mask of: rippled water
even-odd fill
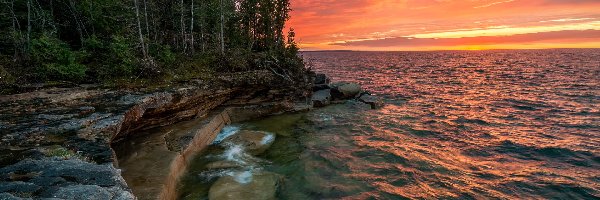
[[[261,157],[260,170],[272,171],[286,176],[277,197],[284,199],[391,199],[414,198],[439,199],[595,199],[600,198],[600,49],[584,50],[545,50],[429,52],[317,52],[303,53],[305,59],[310,61],[316,71],[327,73],[336,81],[358,81],[367,89],[385,98],[388,105],[381,110],[373,110],[354,102],[317,109],[308,113],[275,117],[237,125],[241,128],[270,131],[278,134],[274,145]],[[207,162],[207,155],[202,156],[184,182],[182,198],[205,196],[212,180],[201,175],[207,172],[201,166]],[[219,150],[208,151],[219,155]]]

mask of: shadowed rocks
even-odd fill
[[[343,82],[329,83],[330,79],[323,74],[317,74],[315,80],[313,84],[313,93],[311,99],[312,103],[314,107],[323,107],[329,105],[333,103],[342,103],[348,100],[353,100],[364,103],[370,105],[372,109],[377,109],[382,108],[385,104],[382,98],[372,95],[369,92],[363,91],[362,87],[358,84],[354,83]]]

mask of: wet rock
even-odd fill
[[[331,89],[331,94],[334,99],[349,99],[354,98],[359,95],[362,90],[360,85],[359,85],[355,83],[345,83],[341,82],[343,83],[335,83],[330,85]]]
[[[315,75],[315,77],[314,84],[317,85],[325,84],[325,85],[330,83],[330,78],[326,76],[328,75],[321,73],[319,73]]]
[[[219,169],[236,168],[241,167],[237,162],[231,161],[217,161],[210,163],[206,165],[206,168],[209,169]]]
[[[211,187],[209,191],[209,200],[237,200],[241,199],[252,200],[271,200],[276,199],[276,192],[281,178],[278,174],[267,172],[260,172],[253,174],[248,171],[246,172],[241,172],[233,173],[229,176],[225,176],[218,179]]]
[[[262,131],[256,131],[242,130],[237,133],[224,139],[221,143],[224,144],[230,144],[241,145],[249,153],[253,155],[258,155],[262,153],[268,149],[272,145],[275,140],[275,134]]]
[[[367,104],[371,106],[372,109],[377,109],[382,108],[385,104],[383,100],[384,99],[378,98],[380,97],[373,96],[369,94],[362,94],[358,99],[359,101]]]
[[[323,107],[330,104],[331,98],[331,90],[327,89],[325,90],[321,90],[314,93],[313,92],[312,99],[311,97],[314,106],[317,107]]]

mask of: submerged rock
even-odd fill
[[[362,90],[360,85],[359,85],[355,83],[345,83],[341,82],[343,83],[335,83],[330,85],[331,89],[332,87],[331,94],[334,99],[349,99],[354,98],[359,95]]]
[[[269,172],[258,172],[254,174],[249,171],[241,172],[231,173],[230,175],[219,178],[209,189],[209,200],[237,200],[241,199],[252,200],[269,200],[276,199],[276,193],[281,176],[277,174]]]
[[[383,100],[384,99],[378,98],[380,97],[373,96],[369,94],[364,94],[358,98],[359,101],[364,103],[370,105],[372,109],[377,109],[382,108],[385,104]]]
[[[275,134],[267,132],[261,131],[240,130],[237,134],[228,137],[224,139],[222,143],[226,144],[230,144],[241,145],[249,153],[253,155],[258,155],[262,153],[266,150],[272,145],[275,140]]]
[[[314,93],[313,92],[312,99],[312,100],[314,107],[323,107],[330,104],[331,98],[331,90],[327,89],[323,90],[321,90]]]
[[[206,166],[207,169],[219,169],[236,168],[241,167],[239,163],[233,161],[229,161],[225,160],[223,161],[217,161],[209,163]]]

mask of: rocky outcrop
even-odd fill
[[[298,89],[305,86],[291,86],[267,71],[252,72],[223,75],[210,82],[202,81],[193,81],[171,85],[165,88],[126,90],[115,90],[105,89],[95,86],[85,86],[74,88],[55,88],[8,96],[0,96],[0,153],[0,169],[1,173],[0,186],[4,187],[0,192],[0,196],[29,197],[35,198],[57,196],[69,196],[87,198],[86,194],[96,194],[102,197],[109,196],[113,199],[126,199],[133,196],[122,193],[131,193],[124,181],[117,181],[102,183],[88,180],[106,180],[109,176],[122,180],[119,170],[109,171],[110,167],[116,162],[110,144],[134,136],[142,130],[167,125],[189,119],[208,115],[210,111],[221,105],[233,104],[238,105],[249,104],[260,105],[266,102],[289,102],[294,99]],[[78,156],[57,159],[56,155],[44,153],[43,148],[58,146]],[[172,148],[187,149],[186,145],[193,141],[182,136]],[[86,167],[57,171],[52,168],[65,165],[82,166]],[[28,166],[46,166],[33,170],[22,170]],[[263,116],[279,109],[267,109],[265,105]],[[87,173],[85,169],[106,170]],[[27,188],[25,192],[13,188]],[[286,108],[294,107],[294,104],[287,104]],[[93,175],[97,177],[87,177]]]
[[[343,100],[347,99],[356,98],[362,91],[362,90],[361,86],[355,83],[350,83],[340,82],[338,83],[334,83],[329,86],[333,89],[331,89],[331,93],[333,98],[339,100]]]
[[[96,164],[80,160],[75,158],[65,160],[56,158],[46,158],[34,160],[30,159],[23,160],[13,165],[0,169],[0,194],[9,195],[14,195],[22,197],[50,198],[71,199],[113,199],[117,200],[134,199],[133,195],[122,178],[119,170],[113,167],[111,163],[103,164]]]
[[[321,90],[314,92],[311,99],[314,107],[323,107],[329,105],[331,102],[331,90],[329,89],[323,89],[325,90]]]
[[[241,199],[252,200],[272,200],[276,199],[276,194],[281,177],[277,174],[268,172],[260,172],[254,173],[250,171],[246,171],[242,172],[235,172],[220,178],[210,187],[209,194],[209,200],[237,200]]]
[[[313,89],[314,91],[311,98],[312,103],[314,107],[323,107],[333,103],[342,103],[348,100],[353,100],[364,103],[370,105],[372,109],[377,109],[382,108],[385,104],[382,98],[372,95],[368,92],[364,91],[359,84],[353,83],[343,82],[329,83],[330,79],[323,74],[317,74],[313,84]]]
[[[377,109],[382,108],[385,104],[383,100],[383,99],[380,98],[367,93],[366,94],[362,94],[358,99],[359,101],[364,103],[370,105],[372,109]]]

